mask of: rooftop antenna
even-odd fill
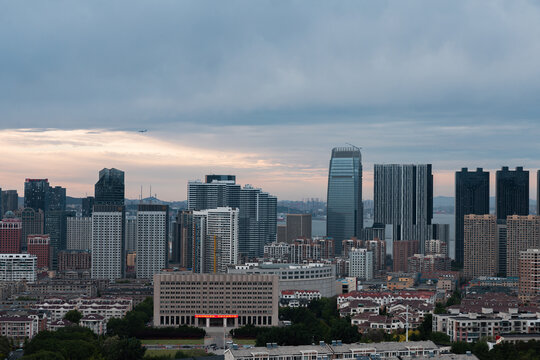
[[[360,150],[363,148],[359,147],[358,147],[350,143],[344,143],[351,146],[356,149]]]
[[[143,194],[142,196],[143,191],[143,187],[141,184],[140,197],[140,203],[142,203],[142,198]]]

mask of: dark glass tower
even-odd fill
[[[42,211],[46,211],[46,199],[49,187],[48,179],[28,179],[28,177],[25,181],[24,192],[24,206],[29,207],[37,211],[41,209]]]
[[[485,171],[480,167],[475,171],[470,171],[466,168],[461,168],[463,169],[455,174],[455,256],[455,260],[459,263],[463,264],[464,256],[464,216],[472,214],[477,215],[489,214],[489,172]]]
[[[507,167],[503,167],[502,170],[498,170],[496,173],[496,212],[497,220],[505,221],[508,215],[529,215],[529,171],[524,171],[522,167],[516,167],[516,171],[512,171]]]
[[[342,148],[334,148],[330,159],[327,196],[327,236],[334,240],[336,254],[341,254],[342,246],[341,247],[342,240],[348,239],[354,236],[359,236],[360,231],[363,227],[362,181],[362,176],[361,153],[359,148],[355,147],[344,147]]]
[[[193,242],[194,244],[193,235],[193,211],[189,210],[184,210],[177,213],[175,222],[173,224],[173,237],[171,262],[180,264],[180,267],[191,269],[193,268]]]
[[[124,205],[125,188],[124,181],[124,172],[120,170],[112,168],[110,169],[104,168],[99,173],[99,179],[95,186],[95,205]]]
[[[45,211],[66,211],[66,188],[59,186],[54,187],[50,187],[46,194]]]
[[[94,204],[94,197],[90,196],[87,197],[82,199],[82,216],[85,217],[91,217],[92,215],[92,211]]]

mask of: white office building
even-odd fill
[[[364,248],[353,248],[349,253],[349,276],[359,278],[363,280],[373,280],[373,253]]]
[[[91,250],[92,234],[92,217],[67,217],[67,250]]]
[[[35,282],[36,278],[37,256],[29,254],[0,254],[0,281],[16,281],[25,280],[29,282]]]
[[[152,279],[154,274],[158,273],[167,266],[167,251],[168,229],[168,205],[139,204],[138,207],[136,222],[136,274],[137,278],[141,278]]]
[[[93,279],[108,279],[112,280],[122,278],[124,274],[124,262],[125,257],[124,250],[124,218],[125,214],[124,207],[119,205],[95,205],[92,217],[92,258],[91,256],[92,267],[91,271]]]

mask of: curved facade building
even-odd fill
[[[334,240],[336,254],[341,254],[341,241],[347,239],[358,236],[363,226],[362,183],[362,170],[360,149],[356,147],[341,147],[333,149],[329,167],[328,187],[327,196],[327,236]]]

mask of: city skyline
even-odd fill
[[[152,189],[152,196],[156,195],[159,199],[167,201],[187,201],[186,185],[189,181],[198,180],[204,181],[204,176],[210,174],[228,173],[235,174],[239,183],[252,185],[257,188],[263,188],[271,194],[277,196],[279,200],[301,200],[309,198],[319,198],[325,202],[328,182],[328,164],[331,148],[326,152],[327,159],[321,159],[325,164],[324,168],[308,171],[315,177],[307,178],[300,174],[299,170],[293,171],[291,178],[283,178],[269,179],[264,171],[251,170],[247,167],[241,168],[226,167],[219,165],[206,169],[209,171],[190,170],[191,177],[172,178],[155,177],[149,178],[144,164],[107,161],[97,162],[93,161],[81,162],[74,158],[69,169],[77,168],[78,172],[67,172],[64,164],[57,169],[51,168],[44,159],[34,167],[25,168],[22,164],[13,164],[18,169],[14,174],[8,167],[0,175],[0,187],[4,190],[16,190],[21,199],[24,195],[24,182],[26,178],[47,178],[49,182],[66,188],[66,196],[81,198],[94,195],[94,189],[96,172],[107,166],[120,169],[126,173],[125,190],[127,199],[138,199],[143,185],[143,198],[149,197],[150,185]],[[524,166],[520,163],[507,163],[495,168],[490,168],[477,164],[473,161],[467,161],[469,170],[480,167],[489,172],[490,191],[489,196],[494,198],[496,191],[495,182],[496,172],[506,165],[513,169],[518,166],[522,166],[529,171],[529,200],[537,200],[537,169]],[[459,166],[454,169],[437,171],[437,162],[433,164],[434,196],[454,197],[454,185],[455,173],[468,166]],[[374,190],[374,164],[366,159],[363,163],[363,200],[373,200]],[[161,168],[162,174],[182,174],[183,167],[171,164],[171,168]],[[379,164],[416,164],[416,161],[400,162],[391,160]],[[40,157],[44,156],[38,150],[36,155]],[[306,189],[316,189],[306,194]],[[97,167],[89,167],[89,162]],[[123,165],[106,165],[115,163]],[[185,167],[193,170],[192,166]],[[300,191],[304,195],[297,195]],[[254,163],[254,169],[258,166]]]

